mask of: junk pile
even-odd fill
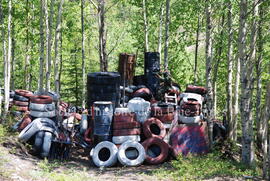
[[[180,87],[172,81],[169,72],[160,72],[159,54],[155,52],[147,52],[145,55],[145,64],[144,75],[134,76],[136,57],[131,54],[120,54],[119,63],[119,73],[113,72],[101,72],[88,74],[88,108],[93,111],[91,116],[89,116],[89,124],[94,124],[93,139],[93,148],[90,154],[95,165],[99,167],[109,167],[115,165],[118,160],[120,164],[126,166],[137,166],[144,163],[151,164],[159,164],[173,157],[177,157],[181,153],[185,155],[189,153],[200,154],[204,154],[208,152],[208,143],[207,124],[204,119],[204,112],[205,97],[207,90],[203,87],[188,85],[184,92],[180,94]],[[103,97],[99,96],[95,96],[97,91],[96,87],[97,83],[99,86],[99,92]],[[120,85],[120,92],[114,86]]]
[[[70,150],[71,146],[78,146],[82,148],[91,150],[90,155],[94,164],[99,167],[109,167],[115,165],[118,160],[120,164],[126,166],[137,166],[144,163],[151,164],[159,164],[179,155],[191,153],[198,154],[204,154],[208,152],[208,144],[207,123],[204,119],[205,109],[205,97],[207,90],[203,87],[188,85],[183,93],[180,92],[180,86],[173,82],[169,72],[160,72],[159,54],[155,52],[147,52],[145,55],[145,64],[144,75],[135,76],[135,71],[136,57],[132,54],[120,54],[119,59],[119,72],[101,72],[89,73],[87,77],[87,109],[84,109],[72,106],[60,100],[60,96],[52,92],[40,94],[22,90],[18,90],[11,92],[13,99],[13,107],[22,115],[22,119],[12,127],[20,132],[19,139],[24,142],[28,142],[34,146],[36,154],[42,158],[46,157],[54,159],[68,159],[70,155]]]

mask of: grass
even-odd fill
[[[261,174],[259,172],[256,168],[248,168],[244,165],[236,161],[228,159],[222,159],[222,156],[218,151],[202,156],[186,156],[188,157],[179,156],[178,159],[171,162],[172,169],[162,168],[154,171],[157,176],[161,178],[165,176],[169,177],[173,180],[200,180],[207,179],[215,177],[228,177],[237,178],[245,176],[249,176],[256,177]]]

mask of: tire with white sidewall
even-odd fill
[[[113,136],[112,139],[113,143],[116,144],[121,144],[127,141],[133,141],[140,142],[140,135],[131,135],[127,136]]]
[[[118,149],[114,143],[107,141],[102,141],[104,142],[100,142],[94,149],[92,154],[92,158],[94,163],[97,167],[110,167],[117,163],[117,157]],[[105,148],[109,150],[110,154],[109,158],[105,161],[100,160],[99,156],[99,152],[104,148]]]
[[[136,166],[140,165],[144,162],[146,153],[144,148],[140,143],[133,141],[128,141],[124,143],[119,147],[118,155],[118,159],[121,164],[127,166]],[[126,150],[129,148],[133,148],[137,150],[138,151],[138,155],[137,158],[133,159],[128,158],[127,154],[126,156]],[[131,156],[131,155],[132,154],[128,155]]]

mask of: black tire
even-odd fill
[[[119,101],[120,97],[121,96],[117,93],[118,94],[114,93],[111,93],[113,94],[93,94],[89,95],[88,100],[93,101],[108,101],[115,102]]]
[[[52,142],[53,138],[53,134],[50,132],[45,132],[44,135],[43,139],[42,150],[40,154],[42,158],[48,157],[49,155]]]
[[[104,85],[90,84],[89,86],[88,84],[88,88],[87,86],[89,92],[92,93],[101,93],[99,94],[104,93],[116,93],[120,91],[120,87],[117,85]]]
[[[40,131],[36,134],[35,139],[34,147],[36,152],[36,153],[40,153],[42,148],[44,135],[44,131]]]
[[[87,77],[87,83],[88,85],[93,84],[103,85],[105,84],[109,85],[116,84],[120,85],[120,74],[116,72],[96,72],[94,73],[89,73]]]
[[[13,97],[14,100],[23,102],[27,102],[30,100],[28,98],[15,94],[14,95],[14,99]]]

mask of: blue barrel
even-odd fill
[[[111,141],[112,129],[113,111],[113,104],[112,102],[102,101],[98,101],[94,102],[94,141],[96,144],[100,142],[101,141]]]

